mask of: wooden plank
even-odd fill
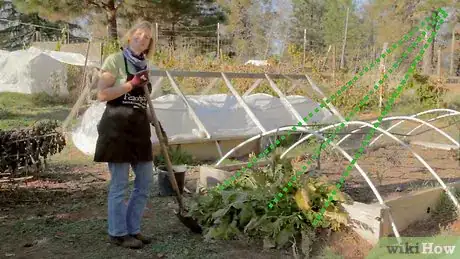
[[[75,117],[76,113],[79,109],[83,103],[86,97],[90,92],[90,91],[93,86],[93,85],[86,84],[86,79],[87,67],[89,51],[91,45],[91,41],[88,41],[87,48],[83,70],[83,75],[81,84],[84,88],[81,95],[79,97],[77,101],[72,108],[72,109],[67,117],[64,121],[62,125],[62,131],[65,133],[72,119]]]
[[[172,86],[175,91],[182,99],[186,105],[187,108],[191,117],[195,122],[200,129],[201,130],[206,134],[206,138],[208,138],[208,140],[211,136],[197,115],[194,110],[189,103],[187,99],[184,95],[180,90],[178,86],[172,76],[167,72],[166,73],[166,74],[168,77]]]
[[[212,91],[212,87],[213,89],[214,87],[220,79],[221,78],[214,78],[208,86],[208,87],[203,90],[200,94],[202,95],[206,95],[211,89]]]
[[[265,76],[269,82],[270,87],[272,88],[280,98],[282,104],[296,119],[304,125],[306,125],[302,117],[295,109],[290,102],[286,99],[284,95],[281,91],[276,85],[267,73]],[[308,127],[304,126],[306,127],[304,128],[310,128]]]
[[[382,206],[379,204],[366,204],[358,202],[354,202],[353,204],[342,204],[345,210],[349,215],[350,222],[350,226],[355,232],[368,241],[372,244],[375,245],[378,241],[380,237],[380,232],[381,226],[380,221]]]
[[[341,114],[335,107],[331,102],[326,102],[327,98],[328,99],[326,95],[324,93],[311,79],[308,75],[305,75],[305,76],[312,87],[313,90],[316,91],[319,95],[323,97],[323,100],[331,111],[343,122],[345,121],[345,119]]]
[[[262,133],[263,133],[267,132],[261,123],[257,118],[257,117],[252,111],[249,107],[244,100],[234,88],[231,83],[229,79],[227,77],[225,73],[222,73],[222,78],[223,78],[226,85],[233,95],[234,95],[238,102],[243,108],[247,114],[259,129]]]
[[[257,79],[256,82],[252,83],[254,84],[252,85],[251,86],[243,95],[243,97],[248,96],[253,90],[259,86],[259,84],[264,80],[262,79]]]
[[[410,144],[413,145],[424,146],[422,147],[437,149],[446,150],[450,151],[451,150],[458,150],[459,148],[458,146],[447,144],[438,143],[423,141],[410,141]]]
[[[439,203],[443,191],[442,187],[438,187],[432,189],[420,191],[401,197],[385,201],[386,205],[389,207],[397,228],[400,232],[406,229],[410,225],[418,221],[425,220],[429,218]],[[450,188],[460,188],[460,182],[445,184]],[[383,233],[387,233],[391,232],[390,226],[386,226],[382,231]]]
[[[221,158],[218,153],[216,149],[216,145],[215,141],[208,141],[198,142],[194,141],[189,143],[174,144],[168,143],[172,148],[176,147],[177,145],[181,145],[181,149],[185,152],[192,154],[195,159],[201,161],[209,161],[213,163]],[[258,143],[255,141],[250,143],[239,149],[227,159],[233,159],[246,156],[255,151],[259,148]],[[225,154],[237,145],[245,140],[240,138],[241,139],[225,140],[226,141],[221,140],[219,143],[222,153]],[[161,153],[161,151],[158,144],[153,145],[153,154],[155,155]]]
[[[212,78],[221,78],[221,72],[212,72],[190,71],[176,71],[154,70],[149,70],[150,76],[161,76],[166,77],[168,72],[172,77],[191,77]],[[229,78],[242,78],[261,79],[265,79],[265,73],[246,73],[226,72],[226,76]],[[305,76],[297,74],[286,74],[291,78],[299,80],[305,80]],[[285,75],[281,74],[267,74],[270,78],[277,79],[283,79]],[[310,70],[306,72],[311,72]]]

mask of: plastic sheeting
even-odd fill
[[[259,129],[238,102],[234,96],[225,94],[217,94],[201,96],[191,95],[187,96],[187,100],[213,139],[233,137],[249,137],[260,133]],[[179,96],[170,94],[159,97],[152,101],[158,118],[162,124],[170,142],[183,141],[198,141],[205,138],[205,134],[199,131],[198,127],[189,115],[186,105]],[[271,130],[283,126],[297,124],[298,122],[295,118],[282,104],[279,98],[266,94],[253,94],[243,98],[266,130]],[[97,125],[105,108],[105,103],[94,103],[83,115],[79,124],[72,132],[72,139],[77,148],[85,154],[94,154],[96,141],[98,136]],[[287,99],[301,116],[305,116],[320,105],[303,96],[288,96]],[[335,120],[335,116],[325,109],[320,109],[308,123],[324,123],[328,121]],[[152,125],[152,143],[159,142]]]
[[[42,50],[32,47],[26,50],[20,50],[11,52],[2,50],[0,53],[0,92],[16,92],[29,94],[43,92],[50,94],[55,93],[62,95],[67,95],[68,91],[66,82],[67,78],[67,74],[66,65],[85,66],[85,56],[78,53],[63,52]],[[88,62],[87,67],[98,67],[95,63]]]

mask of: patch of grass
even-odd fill
[[[14,128],[30,126],[37,121],[44,119],[49,119],[64,120],[70,111],[71,106],[65,102],[45,94],[26,94],[5,92],[0,94],[0,129],[6,130]]]
[[[435,210],[433,214],[434,217],[451,219],[455,219],[457,218],[456,209],[452,201],[444,191],[441,195],[441,198],[439,204],[437,205]],[[460,197],[460,188],[455,188],[457,189],[452,190],[452,192],[456,197],[458,200]]]
[[[447,108],[456,110],[460,110],[460,93],[450,93],[446,95],[443,100],[443,106],[445,106]]]
[[[227,159],[224,159],[220,165],[229,165],[241,163],[242,162],[236,159],[231,159],[225,158]]]
[[[54,164],[77,165],[92,165],[96,164],[93,160],[93,156],[87,155],[86,155],[78,150],[70,137],[69,139],[68,137],[66,145],[63,150],[59,153],[55,155],[50,158],[50,164]]]

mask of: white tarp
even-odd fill
[[[29,94],[43,92],[50,94],[55,93],[62,95],[68,94],[67,83],[66,84],[67,74],[66,65],[84,66],[86,57],[78,53],[63,52],[43,50],[33,47],[26,50],[10,51],[0,51],[0,92],[16,92]],[[94,67],[96,64],[88,62],[88,67]]]
[[[203,96],[193,95],[187,96],[188,101],[210,134],[213,138],[252,136],[260,133],[259,129],[239,104],[234,96],[225,94],[217,94]],[[153,100],[155,111],[167,134],[169,141],[192,140],[198,141],[204,138],[204,134],[200,137],[199,128],[190,117],[185,104],[179,96],[170,94],[159,97]],[[286,110],[279,98],[266,94],[253,94],[243,98],[266,130],[271,130],[284,126],[298,124],[297,119]],[[94,154],[96,141],[98,136],[97,125],[105,108],[105,102],[92,105],[83,115],[80,121],[80,125],[73,130],[72,135],[73,142],[79,150],[86,154]],[[305,97],[301,96],[287,96],[288,100],[301,116],[305,116],[320,105]],[[322,123],[335,118],[329,111],[322,109],[308,122],[317,122]],[[153,125],[151,129],[153,144],[158,142]]]

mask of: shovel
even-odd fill
[[[146,99],[147,99],[149,109],[152,116],[153,123],[155,130],[157,138],[158,136],[160,146],[165,159],[168,172],[169,179],[173,188],[177,195],[177,199],[179,206],[179,213],[175,212],[176,215],[182,223],[192,231],[192,232],[202,234],[202,227],[198,224],[197,220],[191,217],[183,215],[186,210],[183,201],[182,196],[179,190],[177,182],[175,178],[173,169],[171,161],[169,157],[168,150],[167,137],[165,133],[161,130],[160,125],[155,113],[154,109],[153,104],[149,95],[149,92],[147,84],[143,86]]]

